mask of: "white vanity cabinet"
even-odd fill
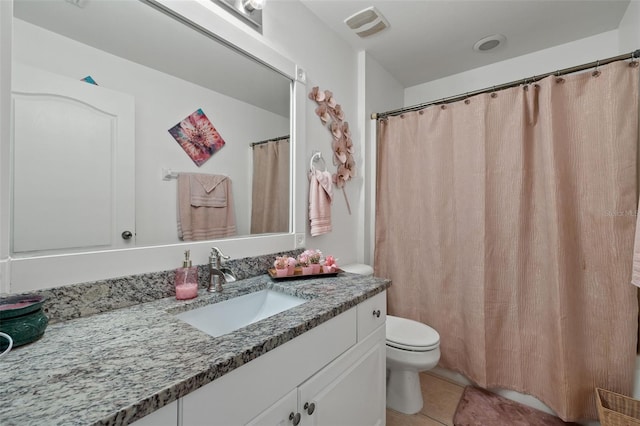
[[[385,338],[384,327],[379,327],[375,332],[317,373],[248,423],[247,426],[282,426],[287,425],[300,426],[323,425],[332,426],[383,425],[385,417]]]
[[[386,290],[349,310],[202,387],[190,393],[178,401],[180,408],[177,424],[182,426],[235,425],[267,426],[272,425],[328,426],[385,425],[385,358]],[[144,418],[134,424],[141,426],[147,425]]]
[[[385,384],[386,370],[385,328],[386,312],[386,291],[369,299],[357,306],[356,317],[357,343],[350,349],[298,386],[297,395],[292,391],[249,423],[253,426],[297,425],[304,426],[350,426],[365,425],[372,426],[385,424],[386,390]]]

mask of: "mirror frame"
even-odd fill
[[[292,81],[291,106],[291,148],[290,195],[291,199],[290,228],[289,233],[249,236],[216,240],[180,243],[109,250],[12,258],[9,251],[10,231],[10,210],[9,206],[11,178],[10,163],[11,57],[13,6],[12,1],[0,1],[0,26],[2,33],[0,46],[0,201],[0,293],[16,293],[138,274],[172,269],[178,267],[184,251],[190,248],[193,264],[207,264],[211,247],[216,246],[233,258],[254,256],[305,247],[305,159],[306,148],[304,140],[305,122],[306,74],[297,65],[266,44],[259,35],[215,4],[207,0],[141,0],[149,6],[154,7],[199,31],[203,31],[229,47],[269,67]]]

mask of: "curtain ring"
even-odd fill
[[[561,77],[560,70],[556,71],[556,77],[555,82],[559,84],[561,84],[565,82],[565,79]]]
[[[498,96],[496,92],[495,91],[495,86],[493,86],[493,90],[491,94],[491,98],[496,98]]]
[[[634,68],[639,66],[639,64],[638,57],[634,55],[633,54],[631,58],[632,59],[630,63],[629,64],[630,67]]]
[[[468,97],[468,93],[466,93],[465,96],[464,103],[467,105],[471,104],[470,103],[470,99]]]
[[[599,60],[597,60],[595,69],[592,74],[593,77],[597,77],[602,73],[598,70],[599,64]]]

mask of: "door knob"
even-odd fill
[[[121,235],[123,239],[127,240],[132,238],[133,235],[132,232],[128,231],[123,231]]]
[[[295,415],[292,411],[289,416],[289,420],[292,422],[293,426],[297,426],[300,422],[301,418],[301,414],[299,413],[295,413]]]
[[[310,403],[306,402],[303,407],[307,412],[309,415],[313,414],[313,413],[315,409],[315,403],[308,404]]]

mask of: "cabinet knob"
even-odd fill
[[[293,426],[297,426],[300,422],[301,418],[301,414],[299,413],[295,413],[295,415],[292,411],[289,416],[289,420],[292,422]]]
[[[306,402],[303,407],[307,412],[309,415],[313,414],[313,413],[315,409],[315,403],[310,403]]]
[[[381,314],[381,311],[379,310],[374,310],[373,312],[373,316],[376,316],[374,317],[379,318]]]
[[[126,240],[131,239],[133,235],[132,232],[131,232],[127,230],[127,231],[122,232],[121,237]]]

